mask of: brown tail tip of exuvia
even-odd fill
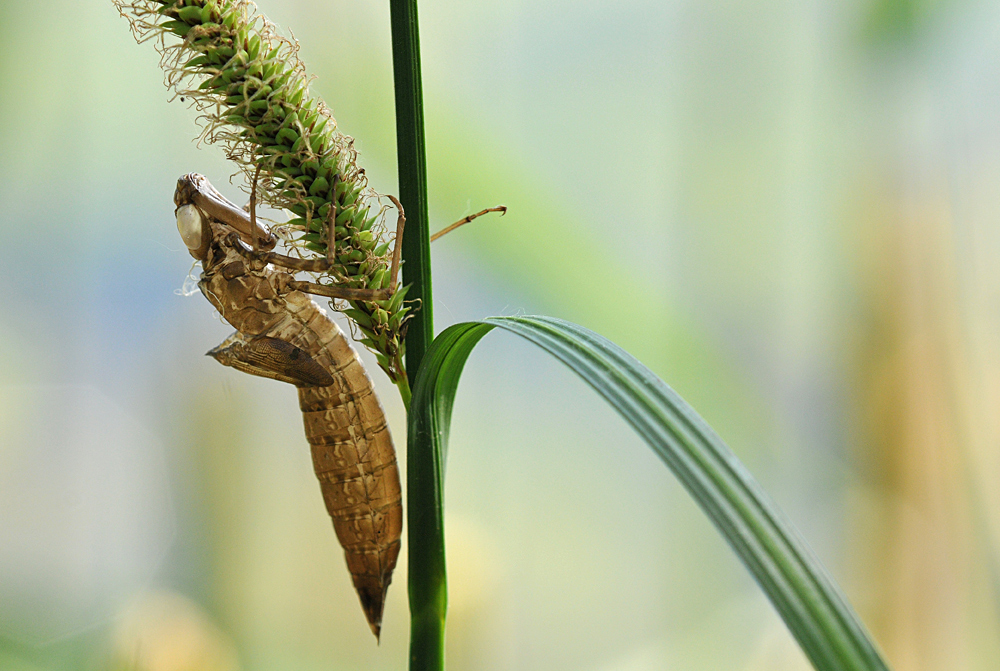
[[[358,593],[365,615],[372,632],[376,638],[377,642],[380,642],[381,625],[384,606],[386,588],[373,590],[359,588]]]

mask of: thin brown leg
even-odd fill
[[[401,256],[401,244],[405,226],[405,215],[401,204],[394,196],[388,195],[390,199],[399,212],[390,271],[391,275],[390,285],[389,289],[365,289],[325,285],[314,283],[298,281],[288,282],[291,288],[308,293],[334,298],[340,298],[348,300],[387,300],[395,294],[398,282],[398,274]],[[300,267],[311,262],[284,257],[296,265],[291,267]],[[333,240],[333,218],[331,218],[330,229],[330,240]],[[269,254],[263,254],[260,258],[279,255]],[[328,260],[330,246],[328,242]],[[302,267],[303,271],[309,268]]]
[[[450,232],[465,224],[470,222],[475,219],[488,213],[495,212],[500,212],[502,217],[508,209],[502,205],[491,208],[488,208],[474,214],[465,217],[442,230],[434,234],[430,237],[430,241],[432,242]]]
[[[328,228],[327,251],[326,255],[327,261],[331,264],[333,263],[335,250],[335,232],[336,210],[336,187],[340,177],[339,172],[333,176],[333,181],[331,191],[334,195],[331,201],[331,207],[328,216]]]
[[[302,259],[278,254],[271,252],[255,252],[246,248],[236,234],[230,234],[226,241],[244,258],[262,261],[287,268],[292,270],[310,272],[325,272],[329,270],[327,259]],[[334,298],[340,298],[348,300],[383,300],[391,298],[395,290],[395,286],[388,289],[364,289],[321,284],[296,280],[288,283],[291,288],[308,293]]]
[[[390,295],[394,294],[397,286],[397,279],[401,256],[402,242],[405,224],[405,216],[403,208],[400,202],[393,196],[389,195],[388,197],[393,203],[399,212],[391,266],[391,278],[389,291]]]
[[[333,298],[357,301],[385,300],[391,298],[392,294],[391,289],[366,289],[345,287],[333,285],[325,285],[295,280],[287,283],[290,288],[307,293]]]
[[[256,233],[257,229],[255,207],[256,209],[256,193],[259,176],[261,169],[261,165],[259,162],[256,167],[251,186],[250,201],[251,237],[251,249],[257,252],[257,237]]]
[[[239,254],[248,259],[259,260],[293,270],[311,272],[327,272],[332,264],[326,259],[303,259],[280,254],[273,252],[254,251],[245,247],[238,235],[230,233],[226,240]]]
[[[387,300],[396,292],[398,273],[401,256],[401,244],[405,226],[405,216],[401,203],[392,195],[388,196],[398,211],[396,234],[390,270],[391,276],[389,289],[363,289],[320,284],[295,280],[289,283],[289,287],[304,292],[334,298],[349,300]],[[262,252],[255,249],[256,237],[253,238],[254,248],[247,250],[236,234],[232,234],[227,238],[230,245],[245,258],[259,260],[292,270],[310,272],[329,272],[336,266],[333,257],[336,211],[335,201],[331,206],[328,229],[327,254],[324,259],[303,259],[270,252]],[[256,224],[255,206],[257,182],[260,170],[258,165],[253,179],[250,198],[250,216],[253,229]],[[334,186],[339,175],[334,178]]]

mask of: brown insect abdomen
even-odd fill
[[[401,487],[395,455],[383,410],[359,361],[352,355],[348,364],[336,372],[334,385],[326,387],[299,387],[298,392],[304,419],[306,436],[311,448],[315,472],[320,482],[322,494],[339,540],[344,549],[348,567],[372,631],[379,635],[385,596],[399,552],[402,527]]]

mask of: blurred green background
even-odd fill
[[[433,228],[499,202],[511,208],[504,219],[484,219],[434,244],[436,326],[493,314],[546,313],[578,322],[622,344],[683,394],[725,438],[802,532],[848,594],[896,670],[1000,668],[1000,486],[1000,4],[983,0],[704,0],[545,0],[492,3],[422,0],[420,7]],[[230,333],[202,297],[177,295],[192,264],[173,226],[171,195],[179,174],[203,172],[237,202],[246,202],[218,148],[196,146],[194,112],[168,98],[151,44],[137,45],[109,1],[1,2],[0,7],[0,548],[0,669],[284,670],[404,669],[407,641],[405,549],[389,598],[380,648],[368,632],[315,482],[292,388],[223,368],[202,354]],[[447,652],[451,670],[806,669],[808,664],[755,584],[665,468],[580,381],[525,343],[499,333],[486,338],[470,361],[456,405],[446,492],[450,597]],[[261,11],[298,38],[319,92],[356,143],[374,188],[396,193],[388,3],[363,0],[266,0]],[[399,447],[404,446],[404,418],[395,388],[371,365]]]

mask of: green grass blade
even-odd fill
[[[416,379],[409,420],[409,452],[432,450],[435,469],[409,473],[409,522],[411,609],[438,607],[434,617],[443,629],[445,601],[443,522],[441,514],[444,462],[452,406],[462,368],[474,345],[492,328],[499,327],[522,336],[549,352],[575,371],[625,418],[682,482],[756,578],[816,669],[827,671],[888,669],[865,629],[841,592],[798,534],[726,445],[683,399],[633,357],[603,337],[565,321],[544,317],[501,317],[451,326],[435,340]],[[416,603],[413,598],[414,584],[437,586],[441,593],[423,594]]]

